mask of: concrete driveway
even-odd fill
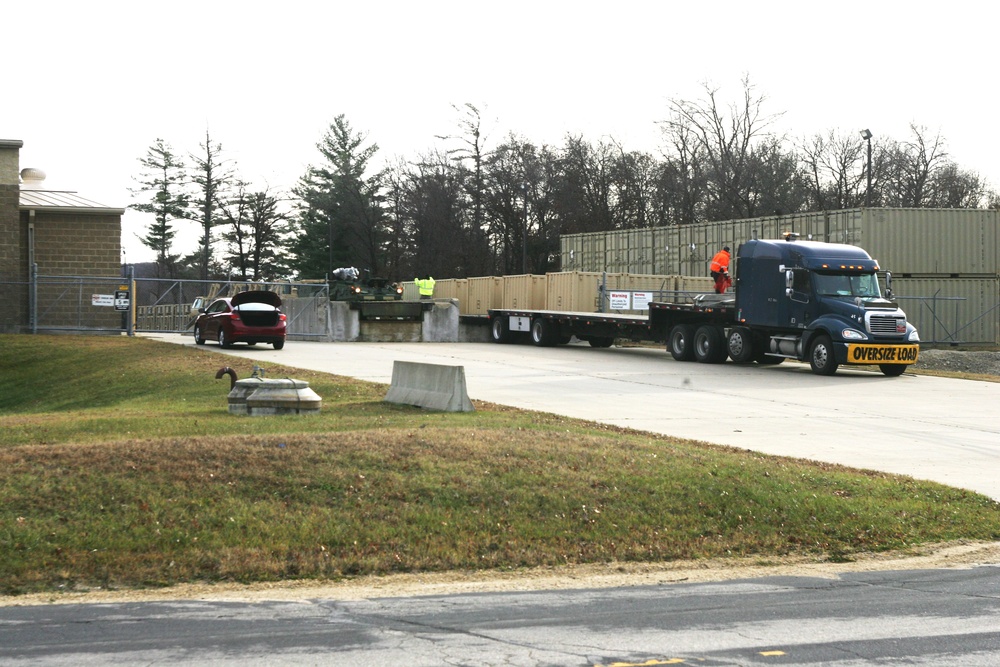
[[[394,360],[464,366],[470,398],[707,442],[912,476],[980,492],[1000,501],[1000,384],[910,375],[890,379],[874,372],[841,369],[834,377],[814,376],[806,365],[791,362],[769,367],[677,363],[662,349],[630,348],[594,349],[585,344],[545,348],[522,344],[498,345],[491,343],[326,343],[290,341],[281,352],[266,346],[221,349],[211,343],[201,349],[247,359],[230,364],[243,376],[249,374],[254,364],[276,363],[389,384]],[[191,336],[148,335],[159,340],[194,346]]]

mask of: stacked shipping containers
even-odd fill
[[[972,209],[925,209],[869,208],[736,220],[673,227],[568,235],[561,237],[561,255],[563,271],[673,274],[705,278],[712,255],[726,244],[735,250],[741,242],[751,238],[779,238],[786,232],[797,232],[801,238],[862,246],[879,261],[882,268],[894,272],[893,291],[926,342],[1000,344],[1000,211]]]

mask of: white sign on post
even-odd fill
[[[105,306],[110,307],[115,305],[114,299],[114,295],[96,294],[92,294],[92,306]]]
[[[652,292],[632,292],[633,305],[633,309],[638,310],[648,310],[649,304],[653,299],[653,295]]]
[[[630,309],[631,298],[630,300],[631,293],[626,291],[609,291],[610,310],[626,310]]]

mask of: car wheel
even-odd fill
[[[713,325],[703,325],[696,330],[693,340],[693,347],[695,360],[701,363],[723,363],[728,355],[725,343],[725,338],[721,327]]]
[[[204,334],[202,328],[199,326],[195,326],[193,336],[194,336],[194,340],[197,345],[204,345],[205,343]]]
[[[728,353],[734,362],[739,363],[747,363],[753,361],[754,357],[754,339],[751,331],[745,327],[738,326],[731,329],[727,340],[727,345]]]
[[[593,337],[588,340],[591,347],[598,348],[607,348],[611,347],[614,343],[615,337]]]
[[[279,340],[281,341],[275,341],[273,344],[273,349],[276,350],[280,350],[284,347],[285,341],[283,340]]]
[[[903,374],[907,366],[904,364],[880,364],[879,367],[884,376],[895,377]]]
[[[836,371],[838,367],[832,341],[829,336],[824,334],[816,337],[812,342],[809,349],[809,358],[810,366],[813,372],[819,375],[833,375]]]
[[[228,339],[225,333],[224,329],[220,328],[218,335],[218,343],[220,347],[225,348],[232,348],[232,343]]]
[[[694,355],[692,343],[693,335],[694,331],[692,325],[681,324],[673,327],[670,332],[668,342],[668,350],[676,361],[690,361],[694,359]]]

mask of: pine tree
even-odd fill
[[[325,160],[320,167],[310,166],[293,192],[301,201],[298,222],[298,235],[291,245],[293,257],[292,267],[301,278],[316,278],[329,275],[331,271],[342,266],[356,266],[376,276],[382,267],[386,226],[381,193],[382,173],[366,176],[370,161],[379,148],[374,144],[363,148],[365,137],[355,133],[343,115],[338,115],[317,147]]]
[[[169,145],[158,138],[139,161],[144,170],[136,180],[140,187],[129,190],[134,197],[150,197],[147,201],[131,205],[134,210],[154,216],[145,236],[141,238],[142,243],[156,253],[157,272],[173,277],[177,269],[176,265],[179,256],[171,252],[176,231],[172,223],[176,220],[185,219],[190,200],[189,195],[184,190],[184,166],[182,161],[174,155]]]

